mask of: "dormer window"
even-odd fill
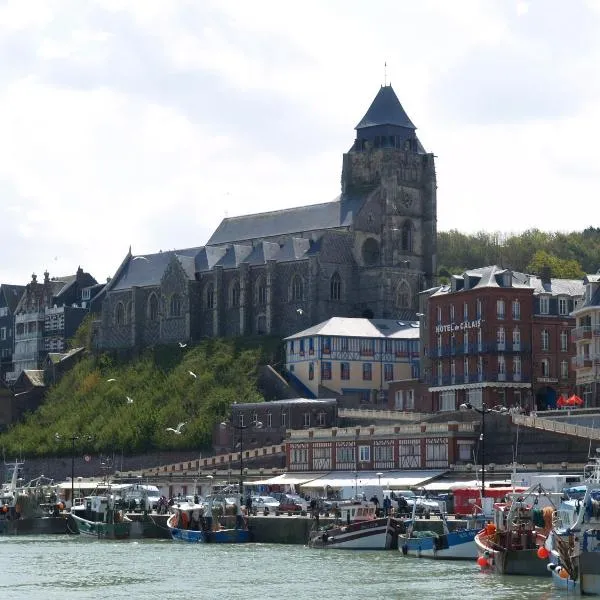
[[[549,314],[549,297],[547,296],[540,296],[539,300],[540,314]]]
[[[568,299],[564,297],[560,297],[559,299],[558,297],[558,307],[559,315],[563,316],[568,315]]]

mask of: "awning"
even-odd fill
[[[451,480],[441,479],[421,486],[427,491],[437,492],[450,491],[455,489],[472,488],[481,488],[481,482],[476,480],[464,481],[466,480]],[[499,487],[510,486],[511,484],[510,480],[500,480],[488,481],[486,480],[486,488],[493,487]]]
[[[334,471],[315,479],[301,485],[302,488],[307,489],[344,488],[356,485],[360,487],[375,486],[381,486],[387,489],[406,489],[414,487],[422,487],[426,482],[438,477],[445,473],[445,471],[387,471],[383,472],[367,471],[358,472],[356,476],[353,471],[346,472],[338,471]]]
[[[285,473],[265,480],[259,480],[245,481],[243,486],[264,485],[302,485],[319,476],[318,474],[312,473],[299,474],[289,473]]]

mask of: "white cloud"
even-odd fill
[[[201,2],[133,0],[41,0],[35,5],[14,0],[0,6],[0,49],[11,59],[0,86],[0,192],[5,210],[0,250],[12,260],[0,266],[0,281],[23,283],[31,272],[72,273],[80,264],[101,280],[115,271],[130,243],[136,253],[203,244],[223,217],[331,200],[339,191],[342,153],[352,145],[354,129],[383,81],[383,62],[388,61],[388,76],[428,150],[437,154],[439,229],[520,231],[529,227],[572,230],[587,228],[600,178],[594,146],[600,132],[599,87],[595,74],[600,48],[595,34],[600,16],[592,5],[576,4],[568,12],[553,10],[552,2],[495,2],[428,0],[419,3],[384,0],[367,6],[359,0],[303,3],[211,1]]]

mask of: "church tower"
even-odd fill
[[[342,182],[342,204],[349,208],[360,203],[361,209],[354,215],[353,224],[355,235],[355,256],[359,266],[359,280],[357,292],[360,297],[360,305],[365,315],[383,318],[413,318],[418,309],[418,293],[434,284],[436,269],[437,214],[436,205],[436,180],[434,155],[425,151],[416,135],[416,128],[404,110],[391,85],[383,85],[368,110],[356,127],[356,138],[352,147],[343,157]]]

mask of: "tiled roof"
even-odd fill
[[[278,236],[331,229],[351,226],[366,197],[362,195],[351,196],[344,195],[331,202],[310,205],[281,210],[227,218],[222,221],[208,241],[207,246],[236,242],[242,242]]]
[[[193,248],[176,250],[136,256],[129,256],[121,267],[114,280],[108,286],[111,291],[125,290],[135,286],[141,287],[159,285],[166,268],[173,256],[177,257],[187,275],[192,278],[194,277],[194,259],[204,248]]]
[[[51,352],[48,353],[48,358],[53,364],[57,364],[70,358],[84,351],[86,349],[83,347],[78,347],[71,350],[65,353]]]
[[[266,406],[284,406],[292,404],[312,404],[319,405],[336,403],[336,398],[321,398],[317,399],[305,398],[292,398],[290,399],[283,399],[264,402],[252,403],[246,403],[234,404],[233,406],[238,408],[257,407],[263,408]]]
[[[534,294],[549,294],[553,296],[565,295],[570,296],[582,296],[584,292],[584,283],[580,280],[552,278],[549,283],[543,283],[540,277],[503,268],[496,265],[466,270],[462,275],[452,275],[453,284],[464,282],[464,287],[457,289],[455,293],[475,289],[490,287],[508,287],[526,289],[532,289]],[[445,285],[440,287],[431,297],[452,293],[452,286]],[[509,273],[512,280],[510,286],[505,286],[502,279]]]
[[[404,110],[391,85],[381,87],[375,98],[364,116],[355,128],[357,130],[363,128],[381,125],[392,125],[415,129],[415,127]]]
[[[323,322],[285,338],[287,340],[319,335],[324,336],[333,336],[375,338],[414,339],[419,339],[419,321],[404,321],[389,319],[373,319],[338,317],[333,317]]]
[[[543,294],[548,294],[554,296],[584,296],[585,286],[582,280],[561,279],[551,278],[549,283],[543,283],[539,277],[532,275],[530,278],[530,285],[534,290],[534,295]]]
[[[0,290],[4,295],[6,303],[10,313],[13,313],[25,289],[25,286],[20,285],[4,284],[0,284]]]
[[[23,370],[24,377],[26,377],[34,387],[45,387],[44,378],[44,370]]]

